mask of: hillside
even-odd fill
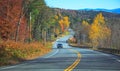
[[[86,10],[72,10],[58,9],[52,9],[55,10],[57,12],[63,14],[61,15],[65,15],[69,16],[69,17],[71,21],[72,26],[73,24],[76,25],[74,24],[79,23],[83,20],[87,20],[90,24],[92,22],[94,17],[99,13],[102,12],[102,13],[106,20],[106,22],[108,18],[110,22],[111,20],[112,22],[112,19],[118,20],[119,18],[120,20],[120,14],[110,13],[111,12],[98,11],[88,10],[90,11]],[[119,23],[117,21],[115,22]]]
[[[92,24],[95,16],[100,13],[102,13],[105,19],[105,24],[106,22],[107,27],[109,27],[111,31],[111,39],[110,37],[108,44],[109,42],[109,46],[105,46],[107,47],[110,48],[108,47],[120,49],[119,45],[120,41],[120,14],[110,13],[111,12],[98,11],[88,10],[90,11],[86,10],[72,10],[58,9],[52,9],[54,10],[59,13],[60,13],[64,16],[65,15],[69,16],[69,17],[71,24],[70,23],[71,26],[70,27],[75,30],[76,29],[78,30],[76,31],[80,31],[78,29],[82,28],[80,26],[80,25],[84,19],[86,21],[90,24]],[[77,35],[76,33],[75,35]]]

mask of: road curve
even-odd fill
[[[0,71],[120,71],[120,58],[119,56],[111,55],[113,54],[108,54],[96,51],[95,51],[88,49],[77,48],[69,46],[65,41],[70,37],[72,36],[70,35],[59,39],[55,42],[53,46],[53,50],[48,54],[39,58],[32,60],[23,62],[19,64],[11,66],[0,67]],[[64,48],[59,49],[55,46],[59,43],[62,43],[64,46]]]

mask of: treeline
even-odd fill
[[[46,5],[44,0],[1,0],[0,3],[0,39],[3,40],[12,40],[25,42],[36,41],[42,41],[47,42],[45,41],[50,41],[54,38],[61,33],[63,33],[66,25],[64,25],[61,23],[65,22],[69,24],[69,22],[66,22],[70,19],[66,16],[63,16],[59,13],[57,13],[53,10],[47,6]],[[62,18],[64,20],[61,20]],[[60,19],[61,21],[59,22]]]
[[[47,23],[43,23],[46,19],[46,21],[49,20],[49,17],[46,15],[51,13],[47,13],[49,9],[45,4],[44,0],[18,0],[20,1],[16,0],[1,0],[0,3],[0,14],[1,12],[0,19],[0,36],[2,40],[10,40],[21,41],[25,41],[29,40],[29,41],[33,39],[38,35],[40,36],[39,34],[35,35],[34,35],[36,31],[36,28],[41,27],[39,26],[41,23],[42,26],[46,24]],[[40,23],[41,22],[40,24],[36,22],[40,19]],[[39,17],[44,16],[41,18]],[[45,28],[45,27],[46,26],[42,27]],[[38,29],[37,31],[39,31]]]
[[[80,10],[70,10],[58,9],[54,9],[59,12],[63,15],[67,15],[70,19],[70,26],[75,32],[75,33],[74,37],[78,39],[75,41],[79,44],[84,45],[90,45],[94,47],[103,48],[109,48],[116,49],[120,49],[119,45],[120,43],[120,14],[109,13],[109,12],[96,11],[90,10],[92,11]],[[96,22],[96,26],[95,24]]]

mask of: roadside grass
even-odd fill
[[[22,61],[29,60],[39,57],[45,54],[46,54],[52,50],[52,49],[51,46],[52,48],[52,43],[48,42],[47,42],[45,46],[39,42],[25,43],[21,42],[7,41],[1,41],[0,44],[0,66],[14,64],[18,63]]]

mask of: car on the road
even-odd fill
[[[58,45],[57,43],[57,48],[63,48],[63,44],[59,43]]]

